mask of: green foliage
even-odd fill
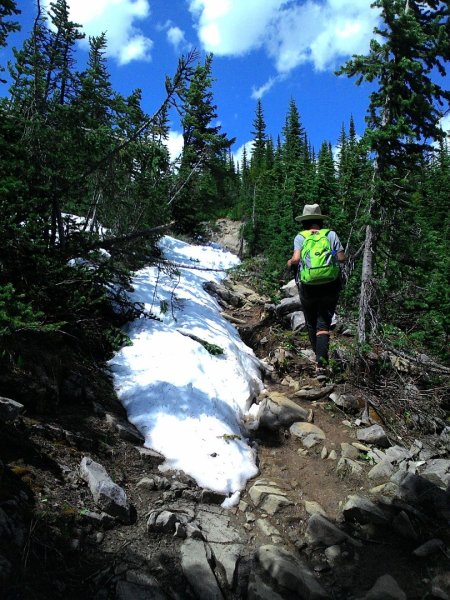
[[[10,335],[22,331],[35,331],[48,332],[56,330],[64,325],[64,323],[46,323],[46,316],[44,312],[35,309],[30,301],[25,294],[18,294],[10,282],[4,285],[0,285],[0,336]]]
[[[141,93],[138,89],[126,98],[113,91],[105,58],[107,41],[104,35],[89,39],[90,51],[86,68],[79,73],[74,62],[75,44],[84,36],[78,25],[70,21],[66,0],[55,0],[47,14],[38,11],[31,34],[20,50],[14,50],[15,59],[10,68],[11,85],[9,98],[0,100],[0,238],[0,346],[5,349],[12,335],[19,337],[31,332],[46,334],[57,332],[95,357],[103,357],[127,339],[117,328],[136,313],[120,291],[129,287],[131,271],[158,255],[155,246],[159,234],[141,234],[170,220],[169,191],[172,181],[168,151],[163,142],[168,132],[166,102],[151,119],[141,110]],[[187,59],[182,61],[173,82],[167,81],[169,97],[179,89],[189,68]],[[5,44],[6,34],[17,27],[3,20],[0,26],[0,46]],[[14,2],[6,1],[0,9],[1,18],[16,14]],[[79,215],[77,220],[69,218],[65,213]]]
[[[184,233],[199,233],[200,223],[218,215],[220,211],[232,205],[232,196],[237,184],[234,164],[229,155],[229,149],[235,139],[228,139],[226,135],[220,131],[222,127],[213,124],[217,117],[217,108],[213,102],[212,83],[212,55],[207,55],[204,65],[198,64],[190,75],[189,85],[184,86],[180,93],[184,145],[180,168],[176,177],[172,200],[172,214],[176,222],[177,231]]]
[[[203,347],[212,355],[216,356],[218,355],[222,355],[224,352],[223,348],[217,345],[201,340],[200,342]]]

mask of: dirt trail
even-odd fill
[[[194,482],[180,473],[161,475],[157,460],[140,456],[138,439],[124,435],[114,425],[114,419],[125,419],[124,411],[112,395],[107,394],[93,402],[86,400],[78,406],[61,407],[56,416],[24,416],[11,428],[1,428],[0,441],[1,456],[10,469],[4,477],[0,502],[12,494],[27,492],[30,500],[22,518],[26,523],[25,540],[11,584],[1,598],[31,600],[63,599],[128,600],[139,598],[167,598],[179,600],[207,600],[207,596],[195,595],[183,575],[180,553],[184,539],[173,534],[173,530],[147,531],[148,514],[153,510],[164,510],[178,502],[217,513],[220,500],[199,490]],[[307,410],[313,408],[313,424],[323,430],[326,439],[308,449],[286,427],[274,432],[255,431],[253,442],[258,446],[260,475],[248,483],[239,506],[226,513],[231,525],[239,531],[245,552],[237,563],[234,585],[221,587],[226,600],[248,599],[248,582],[257,566],[254,556],[262,546],[269,544],[284,548],[305,561],[330,598],[337,600],[362,600],[380,576],[391,575],[403,591],[403,595],[372,594],[366,598],[384,600],[391,598],[450,598],[450,582],[437,587],[436,578],[448,578],[449,566],[446,547],[450,546],[448,520],[429,515],[427,506],[412,507],[406,502],[395,507],[396,528],[391,525],[379,527],[372,523],[344,523],[342,508],[350,494],[374,499],[377,506],[388,512],[393,510],[388,501],[371,495],[369,490],[378,484],[368,479],[367,474],[372,467],[364,453],[356,453],[357,473],[337,467],[343,452],[342,445],[356,442],[355,418],[344,413],[325,396],[313,402],[296,397],[295,390],[286,379],[287,374],[301,387],[319,389],[330,382],[318,382],[301,351],[308,347],[303,336],[289,336],[291,355],[286,366],[281,365],[265,383],[268,395],[275,392],[285,395]],[[102,464],[115,482],[124,488],[133,507],[134,519],[128,524],[113,522],[100,516],[88,488],[79,476],[80,460],[87,455]],[[255,352],[260,358],[275,353],[284,334],[273,320],[260,321],[264,306],[249,303],[231,311],[234,318],[246,324],[241,327],[243,339],[251,338]],[[310,517],[305,502],[317,502],[331,522],[350,535],[353,541],[332,545],[334,559],[324,544],[315,547],[307,541],[306,531]],[[252,489],[259,480],[273,482],[286,495],[289,504],[271,512],[253,502]],[[281,589],[265,574],[263,578],[270,592],[250,597],[293,600],[298,594]],[[419,558],[412,553],[421,543],[436,537],[444,541],[441,550],[429,557]],[[354,389],[347,383],[334,382],[338,392],[353,394],[364,403],[364,391]],[[154,483],[142,485],[143,477]]]

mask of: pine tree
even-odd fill
[[[316,182],[316,202],[320,204],[323,214],[329,214],[332,207],[336,204],[338,192],[334,160],[330,142],[323,142],[318,155]]]
[[[340,71],[350,76],[359,75],[358,84],[363,81],[376,82],[379,86],[371,95],[369,108],[367,137],[370,149],[375,153],[373,179],[366,231],[362,270],[358,335],[360,343],[365,342],[369,324],[373,330],[378,322],[375,307],[375,283],[377,278],[374,261],[377,254],[380,235],[384,230],[385,238],[384,242],[388,247],[390,235],[385,233],[394,226],[393,220],[399,199],[392,180],[394,175],[399,182],[405,183],[406,170],[416,166],[428,139],[442,139],[442,132],[439,127],[439,120],[442,115],[442,106],[450,102],[450,93],[432,80],[433,69],[445,76],[444,62],[450,59],[450,44],[448,28],[450,9],[447,3],[431,0],[420,2],[413,0],[375,0],[374,6],[380,9],[384,27],[375,31],[380,38],[371,40],[370,53],[366,56],[355,56]]]
[[[8,20],[8,17],[19,15],[21,11],[18,9],[14,0],[3,0],[0,3],[0,48],[6,46],[9,33],[20,30],[19,22]],[[0,66],[0,73],[4,71],[4,67]],[[0,83],[4,83],[7,81],[0,78]]]
[[[217,117],[217,108],[214,102],[212,89],[212,64],[213,56],[208,54],[203,65],[198,64],[194,70],[190,81],[181,94],[181,115],[184,144],[178,180],[180,189],[173,202],[173,213],[179,230],[187,232],[195,231],[201,221],[209,218],[224,204],[220,193],[226,174],[226,153],[234,141],[221,132],[221,126],[213,123]]]

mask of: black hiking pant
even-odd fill
[[[332,319],[337,306],[341,284],[340,280],[326,284],[311,286],[300,284],[300,298],[305,319],[309,338],[313,350],[316,354],[316,359],[318,367],[327,365],[329,358],[329,345],[331,325]]]

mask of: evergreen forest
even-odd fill
[[[66,0],[55,0],[47,15],[38,4],[32,32],[9,65],[1,65],[0,134],[0,359],[3,370],[21,371],[29,347],[66,347],[96,362],[126,341],[120,327],[139,312],[141,307],[130,305],[125,296],[134,269],[160,259],[157,247],[159,237],[168,232],[200,240],[216,218],[227,217],[242,222],[242,234],[247,250],[243,263],[254,273],[261,289],[275,297],[280,285],[291,277],[285,270],[298,226],[294,220],[305,203],[319,203],[344,245],[348,258],[340,310],[354,321],[357,332],[355,352],[363,355],[376,346],[395,346],[427,353],[440,361],[448,361],[450,260],[449,251],[450,146],[439,122],[449,109],[450,91],[437,84],[445,75],[450,55],[449,4],[436,1],[375,0],[384,22],[366,55],[353,57],[336,76],[355,78],[355,84],[371,83],[374,88],[368,104],[366,134],[358,136],[350,113],[338,139],[313,149],[294,98],[286,108],[285,124],[275,140],[267,134],[263,102],[257,101],[252,126],[252,151],[244,154],[241,164],[236,164],[230,149],[235,141],[220,129],[214,97],[213,55],[201,57],[194,51],[180,58],[176,71],[165,79],[166,100],[149,115],[142,108],[139,88],[126,98],[112,89],[106,56],[107,36],[89,38],[89,60],[81,72],[75,62],[75,46],[84,35],[80,25],[71,21]],[[180,159],[173,164],[168,153],[169,113],[175,109],[181,117],[184,145]],[[9,34],[18,29],[16,1],[0,0],[0,46],[7,46]]]

